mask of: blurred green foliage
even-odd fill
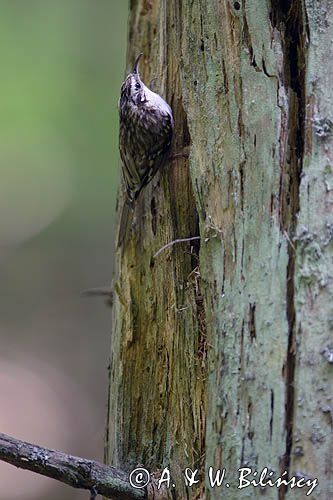
[[[118,179],[117,124],[117,103],[124,65],[127,2],[120,0],[1,0],[0,31],[0,58],[2,67],[0,83],[0,131],[1,141],[0,160],[2,181],[13,177],[12,191],[21,192],[20,180],[35,186],[42,210],[47,201],[48,193],[52,197],[62,190],[68,179],[62,180],[63,175],[69,175],[77,209],[83,204],[89,204],[91,217],[100,216],[100,206],[109,206],[110,199],[114,202],[115,190]],[[48,172],[52,179],[51,185],[45,181],[39,187],[40,168]],[[15,205],[26,202],[23,185],[21,196],[15,197]]]
[[[6,363],[9,380],[15,381],[10,372],[17,373],[17,365],[27,370],[50,389],[49,397],[60,404],[59,413],[66,413],[66,421],[72,422],[65,451],[102,459],[106,399],[108,354],[110,343],[110,312],[103,302],[83,300],[79,292],[86,287],[108,284],[111,280],[115,203],[119,179],[118,124],[117,104],[121,82],[124,77],[128,4],[126,0],[0,0],[0,176],[0,359]],[[11,478],[5,481],[8,474],[0,463],[1,498],[22,499],[60,498],[66,499],[86,498],[87,493],[77,493],[50,480],[50,491],[42,496],[28,492],[27,477],[17,470],[16,490]],[[28,380],[20,380],[20,390],[29,397],[31,405],[42,418],[44,431],[43,444],[55,448],[64,447],[57,431],[63,425],[61,421],[47,429],[47,403],[42,393],[33,401],[31,394],[38,394]],[[4,424],[18,426],[12,431],[24,439],[40,440],[38,426],[29,433],[22,413],[6,402],[1,411],[2,432],[8,432]],[[38,477],[30,474],[28,479],[37,484]],[[21,480],[24,495],[20,496],[18,484]],[[18,399],[15,408],[26,402]],[[62,380],[70,381],[63,389]],[[87,410],[77,414],[82,405]],[[68,390],[75,392],[68,398]],[[44,367],[50,367],[51,376]],[[9,494],[5,487],[13,488]]]

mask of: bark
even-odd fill
[[[165,466],[171,466],[176,498],[243,498],[257,498],[259,488],[238,489],[238,467],[274,470],[277,476],[286,470],[289,476],[318,478],[319,484],[311,497],[329,498],[332,448],[330,437],[332,422],[329,377],[333,355],[331,338],[333,285],[332,224],[332,73],[333,6],[331,0],[235,1],[221,0],[131,0],[130,5],[128,55],[128,70],[139,52],[144,51],[143,81],[157,77],[153,88],[166,98],[174,112],[176,125],[174,154],[189,148],[190,159],[177,158],[146,188],[137,205],[135,234],[125,251],[117,253],[114,286],[113,323],[106,458],[109,464],[130,469],[140,463],[157,474]],[[181,474],[185,467],[207,469],[225,467],[230,487],[212,488],[204,478],[196,488],[186,488]],[[265,498],[304,498],[306,489],[264,488]],[[157,250],[174,239],[198,236],[202,239],[171,246],[154,259]]]

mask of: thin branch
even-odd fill
[[[200,236],[196,236],[194,237],[184,238],[180,238],[172,241],[168,243],[162,247],[155,253],[153,257],[155,258],[160,255],[163,251],[172,246],[179,243],[192,241],[195,240],[200,240],[201,238]]]
[[[295,247],[288,234],[286,230],[284,230],[284,234],[287,240],[292,248],[295,253],[296,251]]]
[[[51,449],[47,449],[36,445],[21,441],[7,435],[0,433],[0,460],[4,461],[20,468],[29,470],[57,480],[75,488],[88,489],[91,493],[92,499],[97,493],[103,495],[107,498],[111,498],[119,500],[129,500],[142,499],[146,498],[146,491],[133,488],[129,482],[128,475],[124,472],[111,466],[107,466],[96,461],[65,454]]]
[[[106,296],[110,298],[112,298],[113,292],[113,288],[110,286],[99,286],[101,287],[96,287],[88,289],[85,289],[79,293],[83,296],[89,297],[98,296]]]

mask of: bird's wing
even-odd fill
[[[173,129],[173,122],[172,118],[169,114],[165,114],[162,121],[158,116],[156,112],[151,112],[147,120],[147,116],[139,118],[129,127],[124,124],[120,126],[120,152],[123,165],[123,176],[128,194],[131,199],[137,198],[142,188],[148,184],[159,168],[163,166],[170,151]]]

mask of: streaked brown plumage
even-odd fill
[[[137,57],[134,67],[133,72],[128,75],[121,88],[121,95],[119,103],[120,130],[119,135],[119,147],[122,164],[122,174],[126,190],[127,197],[123,208],[118,239],[118,245],[123,244],[127,239],[131,227],[133,206],[141,191],[151,180],[159,169],[165,164],[170,152],[174,124],[172,110],[163,98],[146,87],[141,80],[138,71],[138,65],[141,54]]]

